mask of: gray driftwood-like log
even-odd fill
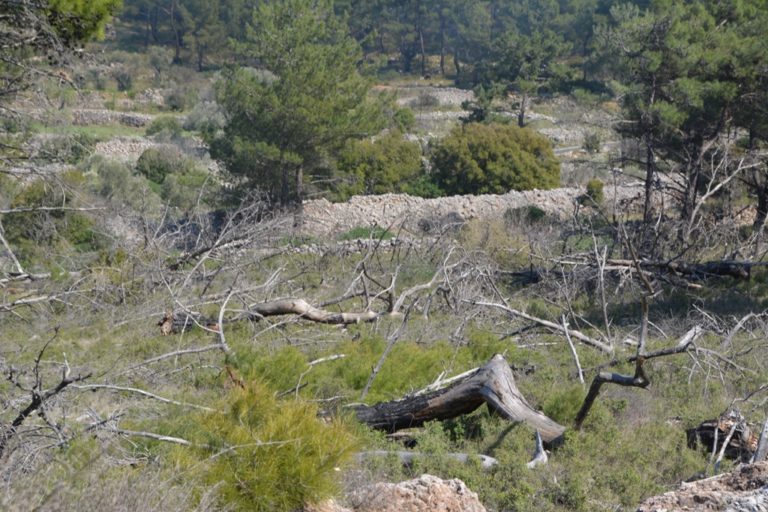
[[[370,310],[358,313],[348,312],[333,312],[317,308],[311,305],[302,299],[286,299],[262,303],[253,304],[249,306],[249,315],[252,320],[256,320],[266,317],[292,314],[318,323],[331,324],[351,324],[375,321],[381,314]]]
[[[415,460],[423,458],[430,455],[419,452],[401,450],[399,451],[374,450],[372,451],[358,452],[357,457],[358,461],[363,461],[374,458],[391,457],[397,457],[404,466],[411,466]],[[471,456],[465,453],[447,453],[447,457],[462,463],[468,463],[472,457],[476,457],[479,461],[483,469],[490,469],[498,465],[498,460],[490,456],[479,454]]]
[[[495,355],[487,364],[479,368],[465,378],[454,382],[446,388],[415,396],[369,406],[361,404],[350,406],[354,411],[358,420],[372,428],[392,432],[400,429],[420,426],[427,421],[451,419],[471,412],[486,403],[490,409],[510,421],[523,422],[539,432],[544,442],[550,444],[559,444],[566,428],[534,408],[527,402],[518,389],[509,365],[503,356]]]
[[[325,324],[346,325],[373,321],[382,316],[390,313],[379,313],[369,310],[361,312],[334,312],[318,308],[311,305],[303,299],[285,299],[249,305],[247,314],[221,320],[221,323],[230,323],[246,319],[257,321],[267,317],[286,315],[294,315],[307,320]],[[219,331],[219,319],[205,316],[191,312],[176,312],[168,311],[157,324],[160,328],[163,335],[181,332],[196,326],[203,326],[212,331]]]

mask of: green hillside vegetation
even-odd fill
[[[626,511],[685,480],[722,472],[750,455],[748,446],[735,454],[688,442],[687,431],[730,412],[758,433],[766,419],[768,277],[763,229],[768,212],[768,55],[764,34],[768,13],[762,1],[689,1],[516,0],[509,2],[406,1],[100,0],[0,0],[0,317],[0,510],[210,511],[235,510],[292,511],[365,485],[428,474],[464,480],[490,511]],[[525,400],[566,429],[562,439],[548,447],[548,463],[530,469],[535,431],[486,407],[389,436],[360,422],[359,407],[412,397],[486,363],[502,353]],[[340,202],[358,195],[402,193],[428,198],[556,188],[578,186],[573,204],[546,204],[548,194],[485,219],[455,211],[383,226],[360,205],[355,227],[303,220],[305,201],[322,198]],[[372,450],[412,450],[424,455],[405,467],[395,456],[360,458]],[[607,381],[579,429],[577,417],[597,376]],[[499,464],[483,470],[476,455],[493,456]],[[468,453],[468,464],[450,457]]]

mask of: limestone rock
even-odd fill
[[[354,512],[483,512],[487,509],[479,501],[477,494],[473,492],[459,479],[443,480],[435,476],[425,474],[418,478],[396,484],[390,483],[378,483],[359,490],[353,493],[349,500],[352,505]]]
[[[731,472],[706,479],[682,484],[679,489],[648,499],[638,508],[638,512],[674,512],[697,511],[758,512],[768,512],[768,460],[754,464],[742,464]]]

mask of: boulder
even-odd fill
[[[485,512],[485,508],[480,502],[476,493],[472,492],[463,481],[457,479],[445,480],[425,473],[421,477],[396,484],[390,483],[379,483],[365,487],[353,493],[348,499],[355,512]]]

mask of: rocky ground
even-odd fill
[[[677,490],[648,499],[638,508],[638,512],[677,512],[700,511],[755,512],[768,512],[768,460],[759,463],[740,465],[731,472],[689,483],[683,483]]]
[[[333,499],[317,505],[308,507],[304,512],[486,512],[485,508],[480,502],[476,493],[470,490],[463,481],[458,479],[444,480],[428,474],[424,474],[418,478],[398,483],[379,483],[361,488],[353,492],[347,499],[350,508],[341,505]]]

